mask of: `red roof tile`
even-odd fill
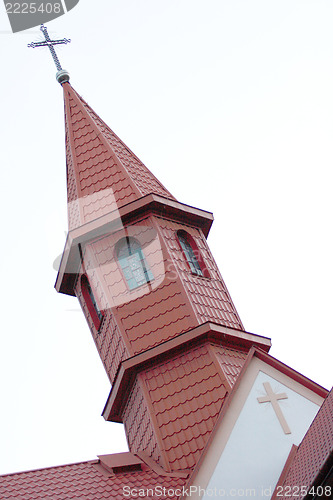
[[[140,242],[144,252],[145,258],[154,276],[154,280],[151,287],[147,285],[133,291],[129,291],[118,262],[115,256],[115,245],[126,234],[120,230],[113,234],[109,234],[86,246],[85,255],[85,264],[90,281],[96,294],[96,298],[103,308],[112,308],[115,324],[119,325],[123,338],[128,344],[132,354],[136,354],[189,330],[197,325],[197,321],[192,309],[189,305],[188,297],[178,276],[172,276],[166,271],[168,263],[164,245],[156,236],[156,231],[152,218],[147,218],[136,224],[132,224],[127,231]],[[115,349],[123,351],[124,341],[120,339],[120,343],[111,345],[111,356],[117,356]],[[95,336],[95,342],[100,343],[101,339]],[[78,284],[76,294],[80,293]],[[115,375],[113,367],[111,378]]]
[[[185,479],[166,475],[159,475],[143,463],[142,466],[143,470],[113,473],[108,470],[108,463],[106,459],[106,469],[97,460],[89,462],[85,462],[8,475],[0,476],[0,498],[4,500],[75,500],[96,500],[107,499],[124,500],[123,488],[141,490],[152,490],[144,498],[166,498],[175,500],[177,496],[172,494],[173,490],[183,486]],[[170,496],[154,494],[154,487],[165,488]]]
[[[141,380],[137,379],[133,387],[129,396],[127,404],[122,417],[130,450],[134,453],[144,450],[147,455],[153,459],[157,463],[162,466],[164,465],[161,456],[161,452],[151,420],[151,416],[145,399],[143,393],[141,385]]]
[[[229,383],[232,388],[245,362],[247,357],[247,353],[237,350],[227,348],[220,346],[215,345],[213,348],[216,354],[218,360],[221,365],[223,372]]]
[[[65,104],[66,146],[67,166],[68,201],[69,228],[73,229],[83,224],[150,193],[154,193],[174,200],[174,198],[155,177],[76,92],[69,83],[63,84]]]
[[[80,280],[78,280],[76,290],[77,296],[79,300],[85,316],[89,324],[95,344],[102,361],[107,374],[112,384],[121,361],[128,358],[129,355],[119,328],[110,308],[105,309],[103,321],[98,332],[91,317],[86,302],[83,298]],[[94,285],[94,273],[90,273],[89,278]],[[96,297],[99,290],[97,286],[94,288]],[[102,303],[102,297],[98,296],[99,299]]]
[[[205,345],[191,349],[187,352],[154,367],[142,374],[148,390],[159,431],[163,441],[163,445],[172,470],[186,469],[194,466],[200,455],[205,445],[219,413],[223,401],[226,396],[226,390],[214,365],[213,358]]]
[[[209,279],[194,275],[189,271],[185,261],[180,247],[177,242],[177,238],[176,234],[178,230],[184,229],[184,225],[167,220],[159,219],[160,224],[163,236],[168,246],[169,251],[180,275],[184,286],[190,297],[191,303],[198,316],[199,322],[202,323],[209,321],[233,328],[243,330],[244,328],[234,305],[225,284],[209,249],[207,242],[201,230],[189,226],[185,227],[196,243],[210,276]]]
[[[195,326],[193,315],[188,307],[188,303],[179,281],[179,280],[166,280],[158,287],[147,294],[129,303],[118,307],[118,313],[135,353],[139,353],[160,343],[176,336],[186,331]]]
[[[309,490],[316,478],[316,477],[330,455],[333,451],[333,388],[319,410],[308,431],[301,442],[285,476],[281,485],[282,487],[281,491],[285,492],[292,491],[294,500],[300,500],[306,496],[300,492],[305,490]],[[287,490],[286,486],[290,486],[291,490]],[[280,496],[277,498],[284,498],[284,496]]]

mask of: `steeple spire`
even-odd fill
[[[149,194],[155,194],[172,200],[176,200],[169,192],[135,155],[76,92],[68,82],[63,84],[65,107],[66,144],[69,230],[71,230],[143,197]]]

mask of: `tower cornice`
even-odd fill
[[[105,420],[116,422],[122,422],[122,414],[128,395],[135,380],[136,374],[147,367],[160,363],[173,356],[178,352],[186,351],[191,347],[207,342],[223,344],[224,346],[248,352],[252,347],[256,347],[268,353],[271,346],[271,341],[269,338],[243,331],[233,329],[209,322],[207,322],[159,345],[130,358],[122,362],[120,366],[115,380],[102,414]]]
[[[71,230],[68,234],[55,286],[56,290],[61,293],[74,296],[74,287],[77,275],[79,271],[81,258],[80,253],[80,247],[85,244],[103,236],[120,230],[126,224],[139,219],[148,214],[152,214],[191,225],[195,225],[201,228],[206,238],[209,233],[213,220],[213,214],[209,212],[154,194],[150,194],[125,205],[120,208],[102,216],[75,229]]]

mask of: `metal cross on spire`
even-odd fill
[[[33,42],[27,45],[32,48],[41,47],[48,47],[50,51],[55,64],[58,71],[56,75],[57,80],[61,83],[69,80],[69,75],[67,71],[62,69],[61,65],[55,50],[54,45],[66,44],[71,42],[71,40],[65,38],[58,40],[51,40],[48,33],[46,26],[42,24],[40,28],[44,35],[45,41],[37,42]]]

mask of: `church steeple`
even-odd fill
[[[257,345],[268,352],[270,340],[246,332],[207,244],[206,239],[213,221],[211,213],[178,202],[74,90],[69,83],[64,82],[69,232],[55,287],[59,292],[77,296],[90,328],[96,346],[112,386],[103,414],[105,419],[124,423],[130,451],[138,455],[147,463],[152,460],[170,474],[193,467],[199,458],[225,399],[236,379],[251,347]]]

